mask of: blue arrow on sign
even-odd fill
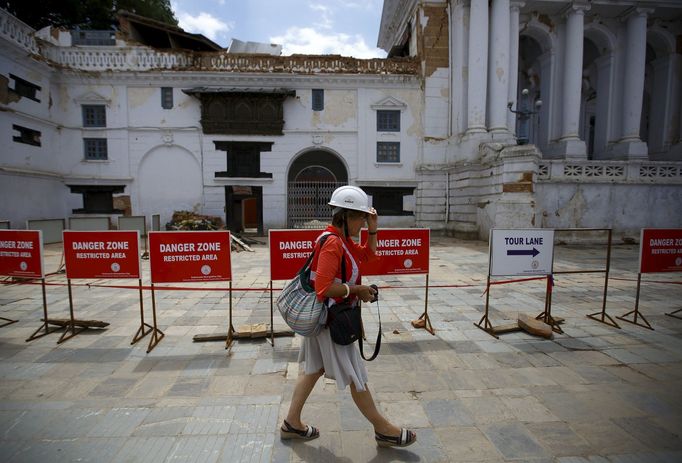
[[[507,255],[532,255],[533,257],[537,256],[540,252],[535,248],[531,249],[533,250],[507,250]]]

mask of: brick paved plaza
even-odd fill
[[[381,355],[368,365],[371,389],[383,412],[398,424],[416,429],[419,441],[405,450],[377,449],[371,427],[354,406],[349,391],[338,392],[333,382],[320,380],[304,411],[304,420],[321,428],[321,438],[310,442],[281,442],[277,433],[300,368],[296,362],[300,338],[277,337],[274,348],[264,340],[238,340],[229,354],[221,342],[194,343],[193,335],[226,332],[229,303],[228,291],[156,291],[158,324],[166,336],[150,354],[146,353],[148,337],[132,347],[130,341],[140,324],[137,290],[78,286],[73,289],[76,318],[109,321],[106,330],[88,330],[57,346],[60,331],[28,343],[24,341],[40,324],[42,301],[40,286],[10,285],[0,287],[0,315],[20,321],[0,329],[0,462],[254,461],[431,462],[682,462],[682,320],[663,315],[682,306],[682,285],[654,283],[643,284],[640,309],[656,330],[619,322],[621,330],[585,317],[601,310],[604,275],[587,273],[556,275],[552,314],[565,319],[563,333],[548,341],[518,331],[496,339],[472,325],[482,317],[488,260],[488,243],[432,237],[428,306],[436,336],[410,325],[425,309],[424,275],[371,279],[380,286],[383,336]],[[490,318],[495,325],[514,320],[519,312],[535,315],[544,309],[544,281],[492,286]],[[634,309],[638,246],[614,246],[607,312],[614,317]],[[254,245],[255,252],[232,253],[234,288],[265,288],[270,283],[267,246]],[[270,295],[268,291],[233,291],[234,326],[269,321]],[[604,246],[556,246],[555,271],[603,268]],[[65,286],[47,286],[49,317],[62,318],[68,316],[68,294]],[[61,253],[59,245],[47,245],[45,265],[48,272],[58,269]],[[377,329],[375,305],[363,314],[368,339],[373,339]],[[647,275],[644,280],[680,281],[680,274]],[[151,293],[144,292],[146,322],[151,320]],[[50,276],[48,283],[66,283],[64,273]],[[148,261],[143,261],[145,285],[149,283]],[[281,318],[275,313],[275,327],[284,328]],[[110,281],[86,281],[90,283],[115,284]]]

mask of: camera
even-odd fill
[[[373,299],[369,302],[372,303],[373,303],[377,301],[379,297],[379,294],[377,285],[373,284],[368,286],[372,288],[375,290],[375,294]]]

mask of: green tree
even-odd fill
[[[50,25],[68,28],[94,29],[107,30],[117,26],[116,15],[119,10],[126,10],[139,15],[173,25],[177,25],[177,20],[170,6],[170,0],[0,0],[0,4],[11,13],[33,28],[38,29]]]

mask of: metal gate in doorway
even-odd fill
[[[320,181],[295,181],[288,183],[288,228],[295,228],[319,229],[323,228],[331,222],[331,208],[328,203],[334,190],[339,187],[345,185],[345,182]]]

